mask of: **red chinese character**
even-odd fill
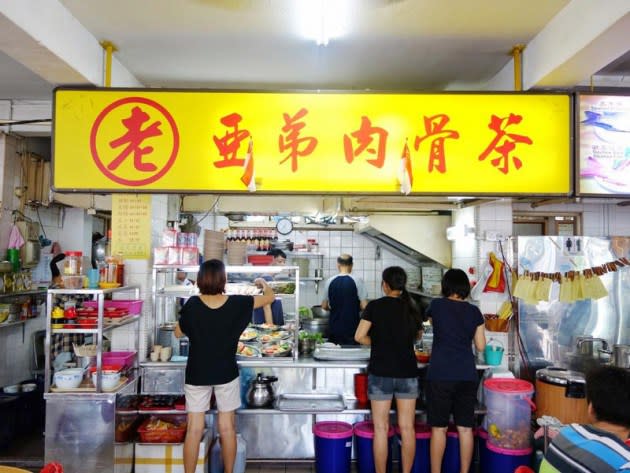
[[[297,172],[297,158],[300,156],[307,156],[313,152],[318,143],[317,139],[313,137],[299,137],[300,131],[307,125],[300,120],[308,113],[308,109],[302,108],[292,117],[285,113],[283,113],[285,124],[282,129],[286,136],[279,135],[279,149],[281,153],[289,149],[290,151],[286,158],[279,163],[282,164],[291,158],[291,171]]]
[[[480,162],[485,160],[493,150],[498,153],[499,157],[491,160],[492,165],[497,168],[506,175],[509,171],[509,163],[510,153],[515,149],[516,143],[522,143],[531,145],[534,142],[527,136],[510,133],[504,131],[511,125],[519,124],[522,120],[522,116],[510,113],[509,117],[503,118],[492,115],[488,128],[496,132],[496,136],[485,150],[479,157]],[[518,171],[522,166],[522,161],[516,156],[512,156],[513,165]],[[507,137],[500,145],[499,143],[506,137]]]
[[[127,144],[127,146],[106,168],[112,171],[118,168],[133,151],[134,158],[134,166],[139,171],[153,172],[158,168],[155,164],[142,162],[143,155],[153,152],[153,146],[141,147],[142,142],[146,139],[162,135],[162,131],[159,128],[162,122],[156,121],[143,130],[141,129],[143,124],[149,120],[150,116],[135,105],[132,110],[131,115],[121,121],[128,131],[120,137],[108,143],[112,149]]]
[[[459,139],[459,132],[452,130],[444,130],[444,126],[450,121],[450,116],[443,114],[439,114],[432,116],[424,116],[424,127],[427,135],[422,136],[416,136],[414,146],[416,151],[419,150],[420,145],[426,138],[432,138],[430,147],[429,158],[429,164],[428,169],[430,173],[435,169],[441,173],[446,173],[445,147],[444,143],[446,139]]]
[[[250,137],[250,132],[246,130],[239,130],[238,125],[242,118],[238,113],[233,113],[221,118],[221,123],[227,127],[232,127],[233,131],[230,132],[226,131],[225,135],[221,138],[216,135],[212,136],[220,154],[223,158],[223,161],[215,161],[214,165],[219,168],[231,166],[243,166],[245,159],[238,159],[236,155],[242,141]]]
[[[379,127],[373,127],[369,118],[362,115],[361,126],[358,130],[349,134],[357,140],[357,147],[353,150],[352,140],[348,134],[344,134],[344,148],[346,161],[351,164],[354,158],[358,156],[364,151],[372,155],[377,155],[372,159],[366,161],[378,168],[383,167],[385,160],[386,141],[389,133],[384,129]],[[371,136],[375,134],[378,140],[377,148],[369,147],[375,139]]]

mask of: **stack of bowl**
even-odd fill
[[[210,230],[204,230],[204,245],[203,254],[204,260],[212,259],[216,259],[223,260],[225,249],[225,238],[223,232],[214,231]]]

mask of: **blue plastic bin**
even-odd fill
[[[416,423],[415,428],[416,448],[414,460],[412,466],[411,473],[430,473],[430,448],[431,428],[429,425],[422,423]],[[400,430],[397,425],[395,429],[399,444],[401,443]],[[399,472],[402,472],[402,458],[399,467]]]
[[[375,468],[373,450],[374,427],[372,421],[363,421],[354,424],[354,433],[358,471],[358,473],[375,473]],[[391,473],[392,469],[392,441],[394,434],[394,428],[390,426],[388,434],[388,457],[386,465],[386,469],[387,473]]]
[[[353,428],[351,424],[343,422],[331,421],[322,421],[316,423],[313,427],[315,446],[315,469],[317,473],[349,473],[351,466],[351,457]]]
[[[483,463],[480,463],[481,471],[485,473],[495,473],[514,472],[517,467],[522,466],[526,466],[531,467],[532,447],[529,448],[516,450],[500,448],[488,441],[486,445],[487,451]]]

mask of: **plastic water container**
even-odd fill
[[[447,439],[442,464],[442,473],[459,473],[461,464],[459,444],[459,435],[455,425],[449,425],[447,432]]]
[[[322,421],[316,423],[313,428],[315,447],[315,467],[316,473],[349,473],[351,465],[351,457],[353,429],[351,424],[343,422],[331,421]]]
[[[487,444],[488,434],[486,430],[482,428],[478,428],[476,432],[476,437],[477,447],[474,452],[478,452],[478,464],[481,466],[487,464],[487,457],[488,453]],[[481,471],[486,471],[482,469]]]
[[[531,437],[530,433],[531,413],[535,406],[531,400],[534,390],[534,386],[525,380],[500,378],[492,378],[484,381],[484,397],[487,410],[485,429],[488,433],[488,443],[500,448],[515,450],[531,448]]]
[[[415,426],[416,450],[413,465],[412,463],[411,473],[430,473],[430,448],[431,428],[429,425],[422,423],[416,423]],[[401,444],[400,430],[398,426],[396,426],[395,430],[399,444]],[[402,472],[402,460],[399,463],[399,472]]]
[[[483,463],[480,463],[481,470],[485,473],[495,473],[514,472],[520,466],[531,466],[532,448],[521,449],[517,450],[505,449],[494,446],[492,443],[487,443],[487,450]]]
[[[362,421],[354,424],[354,434],[356,449],[356,454],[358,466],[358,473],[375,473],[375,468],[373,450],[374,426],[371,421]],[[386,464],[386,471],[389,473],[392,471],[392,441],[394,434],[394,429],[391,425],[388,432],[388,456]]]
[[[221,447],[219,437],[217,437],[210,454],[209,473],[224,473],[224,466],[221,454]],[[234,469],[233,468],[234,473],[245,473],[247,453],[246,452],[246,442],[241,435],[237,433],[237,448]]]

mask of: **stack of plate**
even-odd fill
[[[214,259],[223,260],[225,249],[225,240],[223,232],[208,230],[204,230],[204,250],[203,254],[204,260]]]
[[[228,265],[244,265],[246,261],[247,251],[247,242],[238,242],[232,241],[228,242],[227,251],[227,261]]]

